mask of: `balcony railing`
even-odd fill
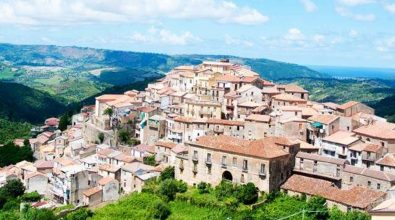
[[[192,156],[192,161],[196,163],[198,162],[198,157],[195,155]]]
[[[377,156],[373,155],[362,154],[362,160],[375,161],[376,161],[376,157]]]
[[[205,163],[207,163],[205,164],[209,166],[213,164],[212,163],[211,159],[206,159]]]

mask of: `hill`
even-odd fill
[[[249,66],[263,77],[272,80],[294,77],[325,77],[326,75],[303,66],[265,59],[254,59],[223,55],[172,55],[98,49],[77,47],[65,47],[49,45],[22,45],[0,44],[0,81],[15,82],[46,92],[56,97],[58,101],[67,104],[80,101],[113,86],[125,85],[153,77],[159,77],[173,68],[180,65],[196,65],[205,60],[217,60],[223,58],[228,58],[232,61]]]
[[[65,110],[65,106],[59,102],[50,95],[46,93],[30,88],[26,86],[15,83],[8,83],[0,82],[0,117],[15,121],[27,122],[36,123],[42,123],[46,118],[59,115]]]

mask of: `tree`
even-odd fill
[[[7,166],[11,164],[15,164],[23,160],[32,161],[34,160],[33,153],[33,152],[30,146],[26,146],[20,147],[11,142],[10,142],[5,145],[1,147],[0,148],[0,167]]]
[[[322,197],[315,196],[315,197],[310,198],[307,203],[308,211],[312,211],[314,212],[309,212],[308,215],[315,219],[327,219],[329,216],[328,209],[326,206],[326,199]]]
[[[98,137],[100,144],[103,143],[105,137],[103,133],[100,133],[99,132]]]
[[[33,191],[35,192],[26,193],[21,197],[22,201],[29,202],[35,202],[41,200],[42,196],[36,191]]]
[[[121,143],[127,143],[129,142],[131,137],[130,138],[130,133],[128,131],[121,129],[123,130],[120,130],[118,134],[118,138],[120,139]]]
[[[159,180],[160,179],[162,181],[168,179],[174,179],[175,177],[175,171],[173,166],[168,166],[170,167],[167,167],[161,172]]]
[[[93,216],[93,212],[91,210],[84,208],[82,208],[68,214],[67,215],[65,218],[65,220],[85,220],[89,217],[91,217]]]
[[[26,146],[31,147],[29,139],[24,139],[23,145]]]
[[[25,219],[34,220],[55,220],[56,218],[54,214],[51,210],[47,209],[38,209],[30,207],[27,207],[24,214]]]
[[[176,194],[178,193],[182,193],[187,191],[187,186],[184,182],[175,180],[173,179],[167,179],[163,181],[162,181],[159,187],[159,194],[163,196],[169,201],[175,200],[174,199]]]
[[[200,182],[197,186],[198,192],[201,194],[209,193],[211,189],[211,185],[205,182]]]
[[[4,186],[0,188],[0,195],[2,195],[9,198],[15,198],[23,194],[25,190],[25,188],[22,182],[18,179],[11,179],[13,180],[8,180]]]
[[[107,115],[111,118],[113,114],[113,109],[112,108],[108,108],[104,110],[103,114],[106,115]]]
[[[237,199],[241,202],[245,204],[251,204],[255,203],[258,199],[258,190],[256,186],[252,183],[246,183],[248,184],[244,185],[237,186],[236,195],[235,195]]]
[[[143,163],[147,165],[153,166],[157,166],[156,165],[155,155],[149,155],[151,156],[147,156],[143,158]]]
[[[153,217],[156,219],[158,219],[163,220],[161,219],[166,219],[171,213],[169,206],[165,203],[163,201],[157,200],[154,205],[153,208]]]
[[[215,187],[215,193],[216,197],[220,200],[222,200],[229,197],[233,197],[235,189],[233,184],[231,182],[222,180],[220,184]]]
[[[71,119],[68,114],[63,114],[60,119],[59,122],[58,128],[62,131],[66,130],[68,125],[72,124],[71,123]]]

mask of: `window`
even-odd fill
[[[384,171],[384,166],[382,165],[380,165],[380,171]]]
[[[381,142],[381,146],[384,147],[385,145],[385,143],[383,142]]]
[[[211,162],[211,153],[207,153],[207,162]]]
[[[381,187],[380,183],[377,183],[377,188],[379,191]]]
[[[260,173],[264,174],[265,172],[265,164],[261,164],[260,169]]]
[[[248,170],[248,161],[247,160],[243,160],[243,170]]]
[[[368,181],[368,187],[372,186],[371,185],[371,181]]]
[[[350,182],[353,182],[353,177],[351,175],[350,180]]]
[[[226,166],[226,156],[223,156],[222,159],[222,165]]]
[[[233,157],[232,164],[233,166],[237,166],[237,158],[235,157]]]

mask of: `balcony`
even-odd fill
[[[183,162],[180,162],[179,167],[180,170],[184,170],[184,166]]]
[[[242,170],[242,172],[247,173],[248,173],[248,167],[244,167],[243,165]]]
[[[193,170],[192,170],[195,175],[196,175],[198,171],[196,167],[194,167]]]
[[[223,133],[224,132],[224,128],[222,127],[214,127],[214,132],[219,133]]]
[[[226,163],[222,163],[221,166],[221,167],[226,169],[227,168],[227,164]]]
[[[264,171],[260,171],[259,173],[259,177],[264,178],[266,177],[266,172]]]
[[[180,159],[187,160],[188,160],[188,154],[177,154],[176,157]]]
[[[211,159],[206,159],[205,163],[206,163],[207,166],[211,166],[212,164],[212,163]]]

